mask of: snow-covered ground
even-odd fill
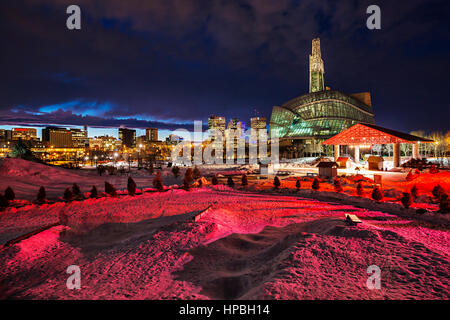
[[[449,224],[437,214],[426,214],[428,221],[407,211],[401,212],[389,203],[373,204],[368,198],[351,205],[352,184],[347,186],[349,195],[333,197],[324,183],[324,192],[313,193],[304,181],[298,194],[294,189],[295,180],[282,180],[282,191],[271,190],[270,181],[251,180],[250,187],[206,186],[189,191],[173,188],[165,192],[146,193],[135,196],[104,197],[68,203],[58,202],[40,205],[30,203],[0,211],[0,244],[43,226],[58,222],[63,223],[0,250],[0,298],[63,299],[450,299],[450,241]],[[75,181],[85,192],[95,183],[102,191],[105,178],[123,190],[127,177],[98,176],[93,172],[47,167],[11,160],[0,167],[0,191],[10,184],[19,197],[33,200],[40,185],[45,185],[56,200]],[[66,268],[77,264],[81,270],[81,290],[68,290]],[[367,269],[372,264],[381,268],[381,290],[369,290],[366,284],[368,278]],[[133,174],[139,188],[151,187],[152,177],[140,172]],[[201,168],[203,174],[240,172],[242,167],[227,168]],[[345,226],[344,213],[356,214],[363,222],[357,227]],[[181,183],[181,178],[175,179],[169,170],[164,170],[163,177],[166,186]],[[195,223],[192,217],[208,208],[201,219]]]

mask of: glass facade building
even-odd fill
[[[320,51],[320,43],[319,39],[314,39],[312,54],[310,58],[310,93],[300,96],[289,101],[280,106],[273,107],[270,123],[270,133],[272,137],[276,136],[280,137],[280,155],[288,158],[308,156],[317,156],[324,153],[330,153],[321,146],[321,142],[358,123],[374,124],[374,115],[371,102],[370,93],[346,94],[339,91],[323,87],[324,69]]]
[[[307,94],[291,100],[279,107],[277,106],[273,108],[270,124],[270,129],[271,135],[275,134],[280,138],[308,138],[327,139],[335,135],[357,123],[365,123],[374,124],[374,115],[371,106],[367,105],[353,97],[344,94],[338,91],[329,90],[317,92]]]

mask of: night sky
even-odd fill
[[[169,130],[184,127],[191,129],[192,120],[206,120],[210,114],[241,118],[246,123],[256,114],[270,118],[272,107],[308,92],[308,56],[311,51],[311,39],[320,36],[325,67],[325,85],[346,93],[370,91],[377,125],[407,132],[420,129],[428,131],[449,131],[450,49],[450,1],[417,0],[399,1],[329,1],[247,0],[243,1],[159,0],[138,1],[124,0],[93,1],[83,0],[2,0],[0,6],[1,54],[0,126],[33,124],[86,125],[94,127],[113,127],[126,126],[136,128],[151,126]],[[79,4],[82,14],[82,29],[77,32],[66,29],[67,5]],[[381,6],[382,30],[369,30],[366,26],[366,9],[371,3]]]

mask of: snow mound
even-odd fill
[[[54,167],[34,162],[21,159],[13,158],[5,158],[0,164],[0,175],[10,177],[8,178],[21,177],[36,177],[41,179],[48,180],[56,179],[62,175],[76,175],[72,173],[66,169]]]
[[[404,182],[404,184],[410,186],[415,185],[422,190],[426,191],[430,191],[439,183],[445,190],[450,191],[450,172],[446,171],[442,171],[436,174],[422,173],[418,175],[414,175],[414,179],[412,181]]]

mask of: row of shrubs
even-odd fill
[[[437,201],[439,203],[440,213],[450,213],[449,200],[449,196],[442,187],[438,184],[433,188],[432,193],[434,197]],[[400,200],[405,208],[409,208],[412,204],[414,199],[418,198],[418,188],[414,185],[409,192],[404,192]],[[383,195],[378,185],[374,185],[371,196],[373,200],[380,201],[383,199]],[[343,192],[342,184],[339,178],[335,178],[333,181],[334,190],[339,193]],[[356,191],[358,196],[364,196],[365,193],[364,188],[360,181],[357,185]],[[312,189],[316,190],[316,191],[320,189],[320,182],[318,178],[314,178],[312,185]],[[280,186],[280,181],[278,177],[275,177],[273,184],[275,189],[278,189]],[[296,182],[296,188],[299,189],[301,188],[301,181],[299,178]]]
[[[63,194],[63,198],[66,202],[85,199],[78,184],[74,183],[71,188],[66,188]],[[200,174],[197,167],[193,170],[190,168],[186,170],[183,187],[184,189],[189,190],[194,180],[194,177],[198,177]],[[4,208],[8,207],[11,201],[15,200],[15,194],[12,188],[8,187],[5,191],[4,195],[0,194],[0,208]],[[45,203],[47,199],[45,187],[41,186],[37,194],[36,203],[41,204]],[[153,180],[153,186],[159,191],[163,191],[164,187],[160,172],[157,172],[156,176]],[[127,184],[127,190],[129,195],[135,195],[136,193],[137,186],[134,180],[129,176]],[[105,181],[105,193],[111,196],[117,196],[117,190],[113,185]],[[97,198],[99,195],[96,185],[93,185],[89,193],[89,198]],[[180,170],[178,167],[174,167],[172,171],[175,173]]]
[[[432,194],[438,202],[441,213],[449,213],[449,202],[448,195],[440,185],[433,187]],[[67,188],[64,193],[63,198],[66,202],[79,199],[85,199],[78,185],[74,183],[71,188]],[[190,189],[192,184],[196,178],[200,177],[200,173],[197,168],[192,169],[188,168],[185,173],[182,187],[186,190]],[[409,192],[404,192],[400,200],[406,209],[412,205],[413,199],[417,199],[418,193],[417,186],[414,185]],[[5,191],[4,195],[0,194],[0,208],[4,208],[9,206],[9,202],[15,200],[15,194],[10,186]],[[373,200],[380,201],[383,199],[383,195],[378,185],[374,185],[371,196]],[[153,181],[153,186],[159,191],[163,191],[164,187],[160,173],[159,171]],[[128,195],[135,195],[137,186],[133,179],[129,176],[127,186]],[[105,181],[105,192],[111,196],[117,196],[117,191],[113,185]],[[40,187],[37,197],[37,203],[46,203],[46,192],[44,187]],[[344,192],[339,178],[334,178],[334,190],[339,193]],[[356,189],[358,196],[363,196],[365,193],[363,185],[359,182]],[[312,189],[316,191],[320,189],[320,182],[318,178],[314,178],[312,185]],[[92,186],[89,197],[94,198],[98,197],[98,192],[96,186]],[[248,186],[248,179],[246,173],[241,176],[241,186]],[[273,181],[274,189],[278,189],[281,185],[280,179],[276,176]],[[227,180],[228,187],[234,187],[235,183],[230,175]],[[179,168],[175,166],[172,171],[176,178],[179,176]],[[219,182],[215,175],[212,179],[212,184],[216,186]],[[296,188],[301,190],[301,180],[297,179],[296,184]],[[200,188],[203,180],[198,180]]]
[[[410,170],[407,175],[405,179],[407,180],[405,181],[411,181],[418,177],[421,173],[419,169],[415,169],[415,170],[413,174],[413,170]],[[439,173],[439,168],[434,165],[434,164],[430,167],[429,172],[431,174],[435,174]]]

